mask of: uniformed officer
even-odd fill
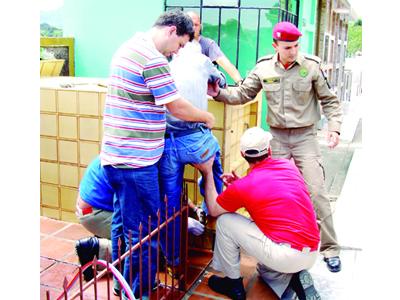
[[[288,159],[292,158],[302,173],[307,185],[320,223],[321,241],[320,249],[329,270],[333,272],[341,271],[341,264],[339,256],[340,250],[333,225],[332,214],[329,199],[326,192],[324,182],[324,171],[318,142],[316,138],[316,124],[321,118],[320,106],[328,121],[328,133],[327,138],[329,147],[334,148],[339,142],[339,138],[342,115],[340,101],[332,91],[321,68],[321,60],[315,56],[298,53],[300,32],[295,25],[288,22],[280,22],[273,28],[273,46],[276,51],[274,55],[262,57],[240,86],[221,89],[214,85],[209,87],[209,95],[214,96],[215,100],[231,104],[242,104],[254,99],[259,91],[263,89],[266,95],[268,108],[267,122],[274,137],[271,143],[273,156]]]

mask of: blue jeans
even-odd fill
[[[148,217],[151,216],[151,230],[155,229],[157,225],[157,211],[160,207],[160,192],[158,182],[158,164],[135,169],[127,168],[117,168],[110,166],[105,166],[104,169],[116,194],[113,205],[114,209],[113,220],[111,226],[111,236],[113,251],[112,256],[114,260],[118,258],[118,239],[122,230],[125,246],[122,246],[121,255],[129,245],[129,231],[132,231],[132,246],[139,242],[139,224],[142,223],[142,239],[148,234]],[[149,246],[148,242],[142,244],[142,277],[140,280],[139,271],[139,250],[132,252],[132,266],[129,257],[126,257],[123,268],[123,274],[127,282],[130,283],[130,268],[132,268],[132,290],[136,297],[139,297],[140,290],[139,289],[141,281],[142,283],[143,296],[148,294],[149,280],[149,271],[150,273],[151,287],[154,285],[156,272],[157,250],[157,242],[155,238],[152,238],[151,245],[151,271],[148,267],[149,251]]]
[[[182,136],[176,137],[171,133],[169,138],[165,138],[165,146],[162,158],[160,160],[160,186],[162,200],[166,194],[168,201],[168,217],[173,214],[173,208],[177,212],[180,208],[180,199],[183,183],[184,168],[186,164],[197,164],[206,162],[215,154],[213,169],[215,183],[218,193],[222,192],[223,183],[220,177],[223,172],[220,160],[220,148],[218,142],[209,129],[203,129],[201,131]],[[177,218],[175,225],[175,232],[174,234],[172,221],[168,227],[168,234],[169,246],[167,252],[167,257],[169,264],[173,260],[175,265],[179,264],[179,252],[180,238],[179,234],[180,226],[180,218]],[[172,238],[175,233],[175,238],[174,259],[172,259]],[[163,216],[165,216],[165,205],[162,205],[161,211]],[[162,244],[164,254],[166,249],[164,240]]]

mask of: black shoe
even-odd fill
[[[87,237],[89,238],[84,238],[77,241],[75,247],[77,256],[78,256],[81,266],[83,266],[87,263],[93,260],[95,256],[98,258],[99,252],[99,241],[97,237]],[[83,270],[83,274],[85,281],[89,281],[94,278],[93,273],[93,269],[89,266],[84,272]]]
[[[208,283],[209,287],[214,291],[218,293],[223,294],[234,300],[244,300],[246,299],[246,295],[243,284],[243,278],[233,279],[226,277],[223,278],[216,275],[213,275],[209,278]]]
[[[335,257],[324,258],[324,261],[326,262],[328,270],[332,272],[337,272],[341,271],[341,262],[339,256],[333,256]]]
[[[310,274],[307,270],[303,270],[295,274],[294,273],[287,289],[293,289],[299,299],[300,300],[321,300],[321,298],[319,294],[316,290],[313,283],[313,280]]]
[[[116,296],[120,296],[121,294],[120,290],[116,288],[113,288],[113,294]]]

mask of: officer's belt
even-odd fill
[[[304,129],[310,128],[314,126],[314,124],[309,125],[300,127],[281,127],[269,126],[270,128],[278,130],[289,130]]]

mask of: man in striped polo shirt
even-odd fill
[[[118,257],[118,243],[113,237],[118,229],[118,222],[122,219],[123,234],[127,245],[129,232],[132,231],[132,246],[139,241],[139,224],[142,223],[142,238],[148,234],[148,217],[151,216],[152,230],[156,227],[156,213],[161,204],[158,180],[158,162],[163,152],[166,123],[165,108],[175,116],[186,121],[203,122],[211,129],[215,120],[213,115],[196,108],[180,96],[170,73],[167,58],[175,53],[189,41],[193,39],[193,23],[188,15],[180,11],[168,11],[161,15],[150,30],[145,33],[138,33],[120,47],[112,58],[108,89],[105,105],[103,124],[104,130],[101,153],[101,163],[117,196],[114,202],[114,212],[111,233],[113,248],[113,261]],[[129,282],[129,269],[132,268],[132,291],[137,299],[140,295],[140,283],[144,297],[148,295],[150,286],[154,286],[156,267],[156,243],[152,242],[151,258],[153,263],[148,270],[148,245],[143,244],[142,261],[142,278],[139,278],[139,251],[132,252],[132,267],[128,258],[124,261],[124,277]]]

